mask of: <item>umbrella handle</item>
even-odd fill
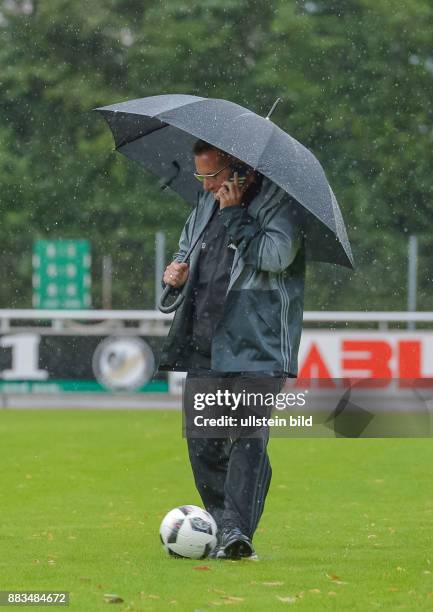
[[[168,284],[164,289],[161,295],[158,300],[158,304],[157,305],[159,310],[164,313],[167,314],[174,312],[181,304],[183,302],[184,296],[182,293],[179,294],[172,304],[167,305],[163,304],[171,292],[175,288]]]

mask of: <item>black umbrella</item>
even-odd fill
[[[201,186],[193,176],[194,166],[192,147],[195,140],[202,139],[241,160],[280,186],[305,209],[306,259],[334,263],[353,268],[353,258],[344,223],[338,204],[319,161],[309,150],[271,121],[268,117],[264,118],[230,101],[179,94],[171,94],[143,98],[94,109],[104,116],[114,136],[116,150],[138,163],[161,179],[161,185],[170,187],[192,204],[196,204]]]

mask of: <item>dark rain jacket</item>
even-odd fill
[[[211,348],[211,369],[220,372],[274,372],[296,377],[298,370],[298,352],[302,328],[305,268],[305,253],[302,210],[286,192],[264,176],[261,190],[246,208],[241,206],[227,207],[218,212],[236,249],[222,316],[216,328]],[[159,359],[159,370],[188,371],[192,366],[192,343],[193,291],[201,245],[200,239],[192,251],[189,263],[189,276],[182,290],[185,297],[175,315]],[[181,235],[175,260],[180,262],[194,240],[205,228],[215,206],[214,196],[211,192],[202,194],[198,205],[187,220]]]

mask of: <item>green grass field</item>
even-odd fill
[[[261,561],[198,561],[167,558],[159,542],[158,529],[163,515],[174,506],[187,503],[201,504],[192,481],[185,443],[180,434],[180,413],[167,411],[4,411],[0,412],[1,455],[0,524],[0,590],[69,590],[72,609],[87,611],[104,610],[113,605],[120,610],[209,610],[228,605],[244,610],[283,609],[290,605],[303,610],[351,609],[431,609],[433,605],[433,452],[431,440],[272,439],[269,445],[274,475],[267,504],[255,541]],[[107,604],[104,594],[117,594],[124,603]]]

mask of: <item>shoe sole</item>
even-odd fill
[[[259,561],[259,558],[257,554],[255,553],[247,557],[243,557],[244,560],[251,561]]]

